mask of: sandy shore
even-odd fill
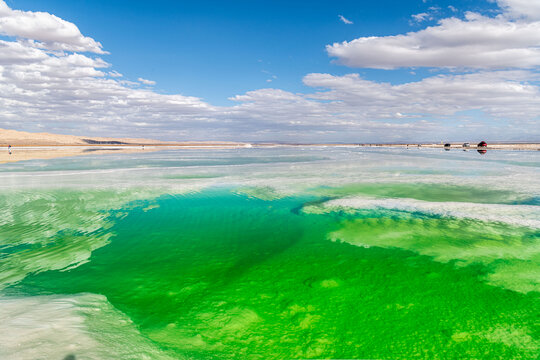
[[[18,147],[53,146],[139,146],[143,145],[148,146],[177,146],[181,147],[186,146],[241,146],[245,143],[220,141],[187,141],[183,142],[175,141],[162,141],[150,139],[136,138],[123,138],[101,137],[81,136],[44,133],[35,133],[13,130],[0,129],[0,147],[9,145]]]
[[[0,129],[0,164],[4,163],[38,159],[48,159],[73,156],[96,154],[131,153],[154,151],[167,148],[218,148],[241,147],[249,146],[248,144],[235,142],[199,142],[195,141],[183,142],[173,142],[136,138],[125,138],[97,137],[41,133],[34,133],[14,130]],[[7,147],[11,145],[11,155]]]
[[[10,155],[7,146],[0,146],[0,164],[14,162],[29,160],[50,159],[64,157],[92,155],[99,155],[120,154],[139,153],[152,152],[170,149],[210,149],[240,148],[247,147],[244,145],[215,143],[211,144],[205,143],[186,143],[184,144],[171,146],[167,145],[135,146],[12,146]]]
[[[116,153],[136,153],[175,148],[196,148],[200,149],[209,148],[213,149],[224,148],[302,147],[309,146],[334,147],[387,147],[410,148],[443,148],[444,144],[346,144],[316,143],[308,144],[260,143],[254,144],[239,142],[218,142],[214,141],[202,142],[169,142],[147,139],[98,137],[89,137],[70,135],[62,135],[46,133],[32,133],[20,131],[0,129],[0,164],[27,160],[46,159],[95,154],[102,155]],[[536,151],[540,150],[540,143],[489,143],[485,150],[523,150]],[[476,143],[464,149],[463,143],[459,143],[451,143],[450,149],[458,149],[477,150]],[[8,145],[11,145],[11,155],[8,150]]]
[[[84,155],[106,154],[119,153],[136,153],[144,151],[154,151],[160,148],[155,147],[142,149],[141,147],[136,148],[130,147],[119,148],[111,147],[82,147],[60,146],[38,147],[24,146],[26,147],[12,147],[12,151],[10,155],[6,147],[0,148],[0,164],[5,163],[39,159],[48,159]]]

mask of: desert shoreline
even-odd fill
[[[148,148],[152,147],[159,148],[213,148],[217,147],[230,148],[245,148],[256,147],[260,148],[269,147],[300,147],[304,146],[323,147],[386,147],[409,148],[431,148],[470,149],[511,150],[535,150],[540,151],[540,142],[515,143],[509,142],[498,142],[490,143],[484,147],[473,145],[465,147],[460,143],[450,143],[450,148],[443,144],[427,143],[323,143],[282,143],[260,142],[199,142],[195,141],[191,142],[185,142],[153,143],[149,142],[141,143],[127,143],[119,144],[113,143],[91,144],[59,144],[37,143],[20,143],[14,142],[9,144],[0,140],[0,148],[52,148],[102,148],[106,147],[115,148],[140,148],[144,147]]]
[[[446,148],[441,144],[325,144],[289,144],[267,143],[262,144],[244,143],[198,143],[163,144],[156,144],[88,145],[46,145],[24,144],[12,146],[8,149],[8,145],[0,144],[0,164],[31,160],[43,160],[66,157],[93,155],[124,154],[131,154],[160,151],[170,149],[230,149],[253,148],[292,147],[348,147],[421,149],[423,148],[453,150],[475,150],[480,149],[484,150],[533,151],[540,151],[540,143],[498,143],[490,144],[486,147],[478,148],[477,146],[465,147],[459,144],[452,144],[450,148]]]
[[[22,145],[12,146],[8,150],[8,145],[0,145],[0,164],[31,160],[46,160],[51,159],[77,156],[94,155],[127,154],[143,153],[159,151],[169,149],[200,149],[209,148],[216,149],[241,147],[242,146],[223,145],[221,144],[213,145],[148,145],[97,145],[93,146],[63,145],[46,145],[42,146],[32,145]]]

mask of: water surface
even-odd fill
[[[305,148],[202,150],[174,150],[143,154],[113,154],[5,164],[0,169],[0,357],[5,358],[62,358],[72,353],[78,359],[132,358],[165,359],[278,359],[335,358],[408,359],[414,358],[535,359],[539,347],[538,308],[540,261],[539,155],[534,152],[444,152],[432,149]]]

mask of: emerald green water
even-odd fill
[[[538,199],[530,198],[520,198],[512,191],[495,190],[487,188],[476,188],[454,185],[431,184],[428,186],[420,186],[416,184],[407,183],[403,184],[389,183],[376,184],[368,183],[363,183],[359,184],[351,184],[334,188],[321,188],[317,190],[322,196],[339,197],[361,194],[384,198],[412,198],[420,200],[443,202],[449,201],[483,203],[492,203],[525,204],[538,205]]]
[[[99,354],[74,345],[60,353],[77,355],[77,359],[102,358],[122,347],[124,358],[247,359],[536,359],[539,349],[538,253],[540,232],[537,228],[514,223],[534,224],[535,216],[523,218],[518,210],[535,211],[535,194],[454,184],[383,183],[307,184],[293,195],[280,192],[280,186],[246,182],[231,187],[232,180],[215,182],[203,189],[157,191],[156,186],[118,188],[14,190],[1,196],[6,211],[0,234],[2,296],[23,303],[28,299],[39,299],[39,304],[61,303],[59,316],[70,309],[61,299],[83,299],[90,293],[106,297],[70,301],[82,322],[71,330],[106,344]],[[409,199],[432,203],[464,202],[452,215],[381,207],[335,208],[325,205],[330,199],[362,195],[416,205]],[[212,181],[225,175],[222,168],[213,171],[159,175],[169,181]],[[492,217],[506,211],[500,221],[483,221],[464,211],[473,203],[494,206]],[[17,317],[20,326],[20,314],[0,313],[0,320]],[[53,339],[61,324],[46,332]],[[29,343],[39,348],[39,341]]]

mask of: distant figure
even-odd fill
[[[142,150],[144,150],[144,145],[142,145]]]
[[[444,149],[447,151],[449,151],[451,147],[451,144],[450,143],[446,143],[445,145],[444,143]]]
[[[8,145],[8,152],[10,156],[12,154],[11,145]]]

